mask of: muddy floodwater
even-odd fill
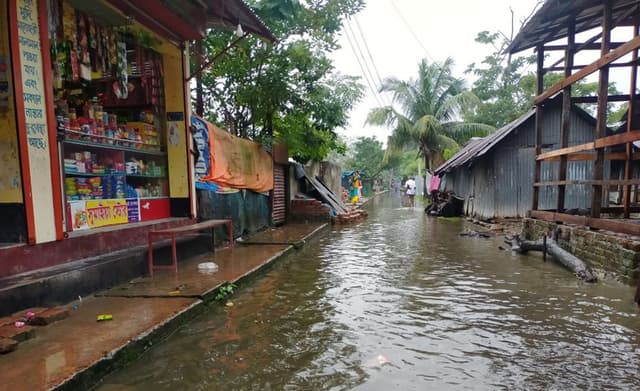
[[[239,287],[231,299],[233,307],[214,306],[121,371],[106,378],[99,390],[384,390],[504,390],[640,389],[640,313],[632,301],[633,288],[613,282],[583,283],[552,261],[543,263],[540,255],[520,256],[499,249],[502,239],[482,239],[457,236],[469,224],[461,221],[446,221],[425,216],[421,208],[402,208],[399,198],[390,195],[371,200],[369,220],[356,225],[331,228],[288,258],[279,261],[265,273]]]

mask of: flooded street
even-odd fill
[[[335,226],[255,279],[239,287],[229,308],[216,305],[121,371],[106,378],[98,390],[296,390],[359,389],[363,390],[530,389],[639,389],[640,325],[631,287],[605,282],[587,285],[553,262],[543,263],[540,255],[521,256],[497,249],[503,239],[484,240],[457,236],[468,224],[426,217],[421,208],[401,208],[400,199],[387,195],[371,201],[368,220],[357,225]]]

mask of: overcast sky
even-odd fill
[[[514,10],[516,30],[520,25],[520,21],[529,15],[536,4],[536,0],[450,0],[446,1],[412,0],[368,0],[365,9],[350,21],[351,31],[347,25],[340,39],[341,49],[332,54],[337,69],[342,73],[363,77],[362,83],[367,87],[365,97],[352,112],[349,127],[338,132],[350,142],[361,136],[374,136],[385,144],[390,130],[363,125],[370,109],[379,105],[367,84],[347,36],[353,41],[355,35],[377,83],[376,75],[358,29],[359,25],[380,78],[393,76],[403,80],[416,77],[418,62],[425,57],[430,61],[441,61],[449,56],[455,59],[455,75],[471,81],[463,72],[471,62],[479,63],[489,52],[489,46],[477,44],[474,40],[478,32],[485,30],[494,31],[500,30],[508,35],[512,26],[510,8]]]

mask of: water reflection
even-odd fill
[[[498,250],[499,241],[458,237],[465,224],[428,218],[420,208],[402,208],[397,198],[390,197],[377,200],[367,221],[357,226],[337,227],[235,294],[233,307],[215,307],[124,370],[106,379],[103,389],[127,387],[143,390],[174,389],[311,390],[346,389],[380,390],[397,389],[638,389],[640,381],[636,375],[639,362],[637,310],[631,300],[632,288],[610,283],[584,284],[553,263],[543,263],[538,256],[523,257]]]

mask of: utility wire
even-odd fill
[[[365,36],[359,23],[357,16],[354,16],[357,31],[359,32],[360,39],[361,39],[366,52],[368,55],[371,64],[373,68],[373,73],[369,68],[369,72],[373,78],[373,74],[378,78],[373,80],[378,82],[378,86],[377,91],[381,99],[386,106],[391,106],[386,96],[380,92],[383,82],[377,67],[370,50]],[[367,63],[362,52],[360,52],[363,59],[365,63]],[[352,29],[352,33],[356,38],[356,35]],[[356,40],[357,43],[357,37]]]
[[[365,72],[367,77],[375,89],[376,93],[379,98],[379,88],[378,84],[369,67],[369,65],[363,53],[357,37],[353,29],[349,20],[346,20],[345,23],[348,30],[353,38],[354,46],[356,49],[358,51],[353,53],[360,59],[363,66],[363,72]]]
[[[382,85],[382,78],[381,78],[375,62],[371,53],[364,34],[362,30],[358,20],[357,15],[355,15],[354,18],[356,25],[357,30],[358,30],[364,45],[366,51],[368,55],[378,80],[379,84]]]
[[[426,55],[430,60],[430,61],[435,63],[435,62],[432,57],[429,53],[425,46],[411,27],[400,10],[396,5],[393,0],[389,0],[389,1],[405,26],[412,35],[416,41],[421,47],[424,51]]]
[[[355,46],[349,34],[348,29],[345,29],[345,36],[346,36],[353,53],[359,65],[362,72],[363,76],[379,106],[384,106],[379,97],[377,90],[374,86],[375,86],[375,81],[372,85],[370,78],[365,70],[365,67],[362,62],[356,51]],[[349,26],[348,21],[347,22],[347,26]],[[354,38],[355,40],[355,35]]]

